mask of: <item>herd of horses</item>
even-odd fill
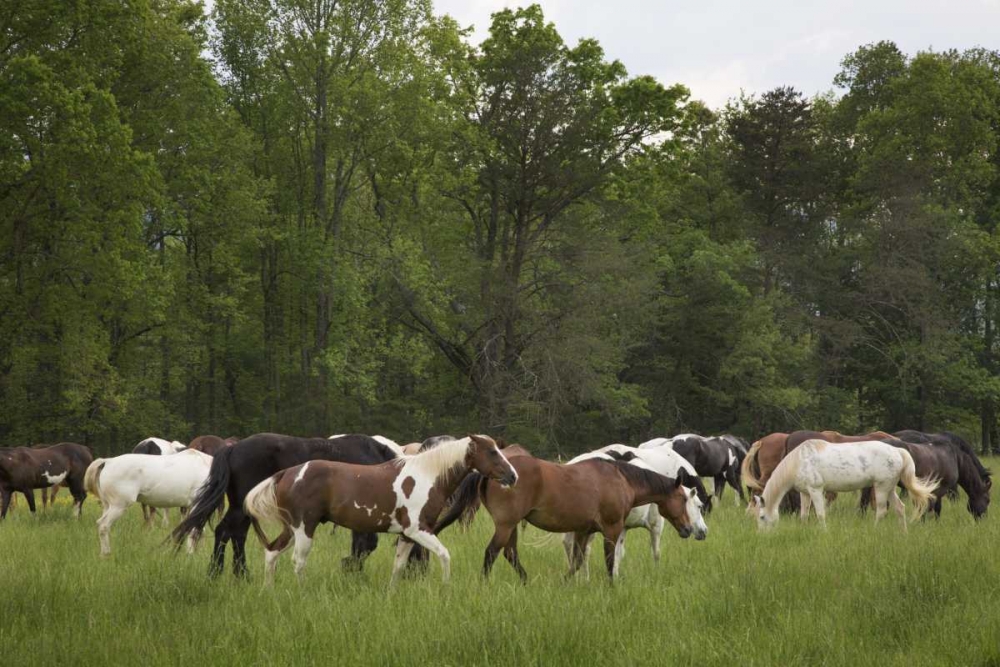
[[[880,432],[849,437],[833,431],[772,433],[750,445],[732,434],[713,437],[688,434],[650,440],[634,447],[615,443],[559,463],[535,457],[525,447],[475,433],[461,439],[445,435],[402,446],[384,437],[355,434],[312,439],[263,432],[243,439],[200,436],[188,444],[147,437],[129,454],[95,459],[89,447],[71,443],[32,447],[0,448],[0,518],[6,517],[14,493],[24,494],[31,512],[35,512],[34,489],[69,488],[78,518],[87,493],[99,498],[103,511],[97,522],[101,556],[111,555],[110,529],[132,504],[140,503],[148,526],[157,512],[179,507],[183,515],[167,539],[192,554],[208,522],[219,515],[209,571],[215,576],[223,571],[227,546],[231,543],[234,574],[247,576],[246,541],[251,527],[264,547],[265,579],[271,583],[281,555],[291,548],[295,573],[302,576],[317,528],[326,522],[351,530],[351,548],[343,567],[358,570],[376,547],[378,533],[398,534],[391,582],[407,568],[425,568],[431,553],[439,560],[444,581],[450,577],[450,552],[438,536],[454,522],[467,522],[484,507],[494,522],[494,532],[485,550],[482,573],[487,577],[501,552],[523,582],[528,578],[518,550],[518,530],[526,525],[563,536],[569,576],[586,567],[593,537],[602,535],[607,573],[614,581],[623,559],[625,531],[638,527],[650,531],[653,559],[659,560],[661,534],[668,523],[681,538],[705,539],[709,530],[704,519],[730,484],[737,504],[744,502],[762,530],[775,525],[783,506],[807,518],[813,507],[822,525],[826,508],[837,493],[860,490],[862,512],[874,504],[876,522],[892,507],[906,529],[905,509],[896,488],[904,488],[912,503],[916,520],[929,508],[939,517],[942,498],[966,491],[969,512],[978,520],[988,512],[992,477],[967,442],[952,433]],[[281,529],[272,539],[266,529],[273,524]],[[715,481],[710,495],[701,478]]]

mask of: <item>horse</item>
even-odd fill
[[[83,479],[87,467],[93,459],[93,454],[88,446],[65,442],[50,446],[35,448],[28,447],[0,448],[0,520],[6,517],[13,493],[18,492],[25,496],[31,513],[35,513],[36,509],[33,490],[37,488],[45,489],[63,484],[67,485],[74,499],[74,510],[78,519],[82,513],[82,505],[86,497]]]
[[[776,524],[779,516],[778,509],[782,497],[792,489],[799,491],[802,500],[800,518],[804,520],[808,517],[810,503],[814,504],[821,525],[825,527],[825,491],[841,492],[859,490],[869,486],[874,487],[877,523],[887,511],[889,501],[900,518],[905,532],[907,526],[904,508],[895,487],[900,482],[911,495],[916,509],[914,519],[919,518],[926,509],[938,484],[936,480],[917,478],[915,471],[915,463],[908,451],[880,441],[855,442],[849,446],[831,443],[817,438],[803,442],[785,457],[772,473],[763,493],[754,497],[759,530],[769,528]]]
[[[202,452],[210,456],[214,456],[221,450],[234,444],[215,435],[203,435],[195,438],[188,444],[187,449]]]
[[[132,504],[139,502],[152,508],[189,507],[208,476],[214,457],[195,449],[187,449],[175,455],[155,458],[140,454],[126,454],[107,459],[98,458],[86,469],[85,484],[87,491],[99,497],[104,511],[97,522],[101,556],[106,557],[111,554],[109,534],[112,526]],[[188,540],[188,554],[193,553],[201,534],[199,530],[191,533]]]
[[[423,453],[370,466],[324,461],[312,461],[279,472],[258,484],[245,496],[245,510],[252,518],[255,531],[265,548],[265,576],[267,583],[272,584],[278,557],[294,543],[295,572],[300,578],[311,549],[314,532],[320,523],[332,522],[358,532],[397,533],[405,538],[398,543],[390,584],[395,582],[415,542],[434,553],[441,563],[443,582],[450,579],[450,553],[433,532],[434,525],[446,502],[471,468],[507,488],[517,483],[517,474],[491,438],[483,435],[470,435],[465,438],[443,442]],[[268,540],[259,523],[267,520],[281,523],[283,532],[274,540]]]
[[[213,513],[227,499],[228,508],[222,520],[215,528],[215,540],[209,573],[214,577],[223,571],[226,545],[232,540],[234,575],[246,577],[245,541],[252,522],[244,510],[244,498],[254,486],[279,471],[314,460],[325,460],[368,465],[382,463],[398,458],[394,450],[368,435],[346,435],[336,438],[303,438],[262,432],[244,439],[234,446],[223,450],[214,457],[208,478],[196,497],[186,516],[170,535],[178,549],[189,534],[202,529]],[[353,532],[351,555],[342,562],[345,567],[360,570],[364,560],[377,546],[377,535]]]
[[[946,495],[954,496],[957,492],[957,485],[959,477],[959,468],[954,451],[949,447],[936,447],[930,444],[906,442],[896,438],[882,440],[891,445],[908,451],[914,461],[916,475],[921,478],[935,478],[938,484],[928,508],[938,519],[940,515],[942,498]],[[872,501],[872,488],[862,489],[859,505],[859,511],[864,514]]]
[[[523,583],[527,583],[527,574],[520,562],[517,550],[517,523],[524,520],[545,531],[576,534],[569,577],[581,567],[587,539],[591,533],[601,532],[605,539],[605,562],[612,582],[617,575],[626,516],[634,506],[655,503],[662,516],[668,520],[682,538],[690,536],[695,529],[686,510],[689,495],[682,486],[691,483],[686,471],[680,470],[675,480],[621,461],[591,460],[568,465],[549,462],[529,456],[519,456],[508,459],[518,474],[518,484],[507,489],[483,477],[476,486],[468,486],[449,511],[448,515],[460,515],[466,505],[479,498],[494,520],[495,532],[485,551],[482,573],[487,577],[501,549]],[[440,521],[434,532],[441,529]]]
[[[184,444],[178,441],[169,441],[161,438],[153,437],[147,437],[141,441],[133,448],[132,453],[136,454],[162,456],[172,455],[182,451],[187,448]],[[157,512],[156,508],[143,504],[141,505],[145,526],[150,526]],[[169,517],[168,510],[164,508],[163,515],[163,525],[167,526],[169,522]]]
[[[729,442],[720,438],[707,438],[699,436],[689,436],[673,439],[671,448],[686,459],[695,469],[698,476],[714,478],[714,496],[720,500],[726,483],[730,484],[738,495],[737,506],[745,499],[741,483],[740,468],[741,461],[736,454],[736,448]]]
[[[678,470],[685,470],[696,486],[686,487],[688,494],[687,511],[695,528],[696,539],[703,539],[707,536],[708,528],[704,521],[703,512],[705,505],[710,499],[693,468],[683,457],[667,448],[660,448],[653,450],[642,450],[619,444],[613,444],[594,451],[582,454],[569,461],[567,465],[594,459],[625,461],[640,468],[653,471],[667,477],[676,478]],[[653,503],[632,508],[625,519],[625,530],[643,528],[650,532],[653,561],[658,563],[660,555],[660,542],[665,520]],[[575,536],[567,532],[564,536],[564,546],[568,560],[572,564]],[[583,562],[584,575],[589,579],[589,557],[594,534],[587,537]],[[620,557],[624,558],[624,545]]]
[[[958,435],[948,432],[929,434],[911,430],[897,432],[896,436],[908,442],[928,444],[948,453],[948,457],[958,470],[956,484],[962,488],[968,496],[967,509],[975,519],[983,518],[987,513],[990,502],[990,495],[992,484],[991,473],[982,463],[970,445]],[[934,510],[939,516],[941,509],[941,499],[939,496]],[[952,487],[947,495],[957,497],[957,491]]]

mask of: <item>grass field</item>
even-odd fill
[[[4,665],[193,665],[369,664],[498,665],[660,664],[677,665],[1000,665],[1000,509],[976,525],[961,502],[946,502],[943,519],[913,524],[905,536],[893,515],[878,526],[855,515],[856,498],[841,497],[831,509],[826,532],[786,516],[772,533],[763,536],[732,502],[730,489],[721,507],[709,517],[710,537],[700,543],[665,534],[662,562],[653,564],[645,531],[631,531],[620,581],[613,587],[606,582],[600,547],[591,556],[591,581],[565,581],[562,545],[537,543],[541,533],[531,527],[521,541],[522,559],[531,579],[527,587],[520,586],[507,562],[499,559],[490,582],[481,581],[478,568],[493,525],[484,512],[470,531],[449,530],[441,538],[453,554],[453,582],[442,586],[436,562],[425,580],[408,580],[388,590],[392,545],[384,539],[361,575],[341,573],[338,560],[347,553],[348,533],[322,528],[300,586],[292,573],[289,553],[282,559],[274,589],[261,588],[262,550],[251,535],[251,582],[236,582],[230,574],[213,582],[206,577],[210,532],[195,557],[175,556],[161,544],[166,529],[143,530],[137,505],[113,529],[111,559],[100,559],[95,526],[98,504],[89,498],[82,522],[74,520],[67,504],[31,518],[23,501],[0,527],[0,654]]]

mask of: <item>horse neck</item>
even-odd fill
[[[415,472],[432,478],[434,487],[442,491],[445,498],[451,495],[466,476],[470,469],[467,461],[470,442],[467,438],[443,443],[433,448],[412,457],[403,463]]]
[[[958,483],[970,498],[983,494],[986,490],[986,484],[981,475],[978,466],[970,458],[968,454],[956,447],[955,447],[958,471]]]
[[[775,514],[781,501],[793,486],[800,462],[802,451],[802,447],[797,447],[784,458],[772,472],[761,495],[764,502],[765,511],[770,515]]]

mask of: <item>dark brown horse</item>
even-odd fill
[[[0,448],[0,519],[5,518],[11,501],[12,494],[18,492],[24,495],[32,514],[36,511],[33,490],[37,488],[45,489],[62,484],[67,485],[74,499],[74,506],[77,517],[81,515],[83,502],[86,496],[83,480],[87,468],[93,460],[93,455],[89,447],[73,443],[61,443],[51,446],[34,448],[28,447]]]
[[[939,519],[941,510],[941,501],[944,496],[956,494],[959,475],[958,463],[949,448],[934,446],[930,444],[911,443],[895,438],[887,438],[882,441],[895,447],[907,450],[914,461],[915,473],[918,478],[936,480],[938,484],[934,491],[934,497],[928,507]],[[859,508],[863,514],[871,504],[873,489],[867,488],[861,492]]]
[[[450,554],[433,532],[434,524],[449,498],[471,469],[506,487],[515,485],[518,475],[490,437],[481,435],[472,435],[459,440],[448,440],[422,453],[377,465],[361,465],[324,461],[312,461],[282,471],[264,480],[247,494],[244,506],[265,549],[265,569],[267,582],[272,582],[278,556],[294,542],[295,572],[300,575],[306,563],[315,530],[320,523],[331,522],[361,533],[397,533],[406,538],[398,543],[392,578],[393,582],[406,562],[415,542],[434,553],[441,562],[443,581],[450,577]],[[284,529],[274,541],[268,540],[259,524],[266,520],[278,522]]]
[[[948,496],[954,498],[958,496],[956,486],[962,488],[968,496],[967,510],[977,519],[983,518],[987,512],[990,502],[990,496],[992,484],[991,473],[982,463],[970,445],[958,435],[949,432],[933,433],[926,433],[910,430],[897,432],[897,437],[907,442],[932,445],[948,459],[947,467],[954,466],[957,471],[957,480],[949,490]],[[941,514],[941,497],[934,506],[936,514]]]
[[[654,503],[683,539],[695,530],[686,509],[688,497],[683,485],[690,484],[685,471],[679,472],[677,479],[668,478],[625,462],[596,459],[565,465],[549,462],[529,456],[517,456],[509,460],[518,474],[518,485],[508,489],[486,479],[458,500],[436,529],[452,515],[461,514],[465,506],[478,496],[493,518],[496,530],[484,554],[483,575],[487,578],[501,549],[523,582],[527,582],[527,574],[520,562],[517,547],[517,523],[524,520],[545,531],[575,534],[570,576],[581,566],[589,535],[600,532],[605,538],[605,560],[611,580],[615,578],[621,553],[626,517],[634,506]]]

